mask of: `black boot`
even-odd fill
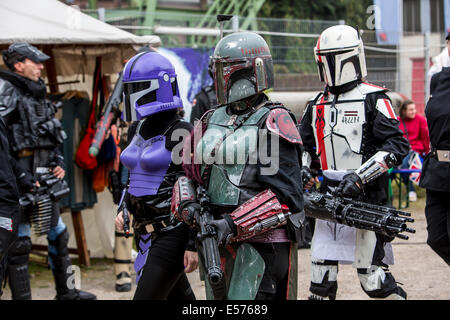
[[[115,290],[118,292],[126,292],[131,291],[131,276],[126,272],[122,272],[116,276]]]
[[[88,292],[82,291],[75,288],[74,276],[75,277],[68,251],[67,245],[69,236],[66,228],[54,241],[49,240],[49,248],[52,247],[49,251],[49,261],[54,277],[56,290],[57,294],[55,298],[57,300],[96,300],[96,296]]]
[[[7,271],[9,283],[13,300],[32,300],[28,266],[28,261],[32,243],[29,237],[19,237],[10,248],[7,259],[8,260]]]

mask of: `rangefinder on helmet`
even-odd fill
[[[325,81],[329,87],[340,86],[350,82],[364,78],[367,74],[366,66],[363,43],[356,29],[347,25],[339,25],[330,27],[323,31],[318,40],[314,50],[315,58],[318,68],[319,74],[321,81]]]
[[[213,65],[213,69],[217,100],[219,104],[226,104],[240,100],[273,88],[274,84],[273,63],[269,48],[265,40],[258,34],[251,32],[237,32],[226,36],[219,41],[211,58]]]
[[[167,58],[156,52],[144,52],[136,55],[127,62],[123,71],[123,96],[124,106],[123,117],[125,121],[136,121],[153,114],[183,107],[182,101],[180,97],[175,70],[173,66]]]

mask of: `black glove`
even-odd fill
[[[214,220],[209,223],[209,225],[214,226],[216,230],[217,236],[217,241],[219,245],[224,245],[228,244],[231,238],[234,234],[233,230],[233,226],[231,226],[229,221],[226,219],[217,219],[219,220]]]
[[[23,192],[29,192],[32,190],[34,190],[36,182],[33,176],[32,175],[25,172],[22,172],[17,178],[18,184],[19,182],[20,187]]]
[[[361,194],[363,190],[362,189],[362,182],[358,175],[355,173],[351,173],[346,175],[345,175],[343,179],[340,183],[335,192],[337,196],[355,198]]]
[[[312,171],[309,167],[305,166],[304,165],[301,169],[301,173],[303,189],[308,184],[311,179],[314,179],[314,176]]]
[[[187,225],[192,226],[194,225],[195,221],[195,214],[199,212],[201,208],[200,204],[199,204],[195,202],[188,202],[188,203],[181,205],[178,210],[180,216]]]

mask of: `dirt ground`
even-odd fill
[[[393,244],[395,263],[390,269],[396,280],[401,283],[408,295],[408,299],[417,300],[450,300],[450,269],[437,254],[436,255],[426,243],[427,234],[424,208],[425,200],[421,191],[418,201],[411,204],[405,211],[411,212],[415,221],[411,226],[416,229],[416,234],[411,234],[409,240],[394,239]],[[133,274],[133,286],[130,292],[122,293],[116,292],[114,288],[113,260],[103,259],[92,259],[92,266],[88,268],[81,267],[81,289],[89,291],[97,295],[98,300],[127,300],[132,298],[136,287],[134,283],[135,276]],[[51,272],[43,263],[32,262],[30,266],[32,297],[37,300],[50,300],[54,298],[55,294],[53,279]],[[349,265],[339,265],[337,300],[369,300],[361,288],[355,270]],[[307,300],[310,274],[310,249],[300,249],[298,253],[299,264],[298,279],[298,300]],[[204,285],[199,279],[198,269],[187,276],[198,299],[205,299]],[[7,285],[2,299],[7,300],[12,299]],[[76,259],[72,259],[75,265]]]

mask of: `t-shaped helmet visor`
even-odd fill
[[[123,117],[125,121],[136,121],[153,114],[183,107],[182,101],[180,97],[175,70],[169,60],[160,54],[155,52],[146,52],[137,55],[128,61],[125,66],[123,76],[124,100],[124,113]]]
[[[228,35],[217,44],[214,54],[211,58],[213,65],[214,79],[216,90],[218,104],[225,104],[237,101],[271,88],[273,88],[274,81],[272,56],[266,42],[262,37],[255,33],[249,32],[241,32]]]

